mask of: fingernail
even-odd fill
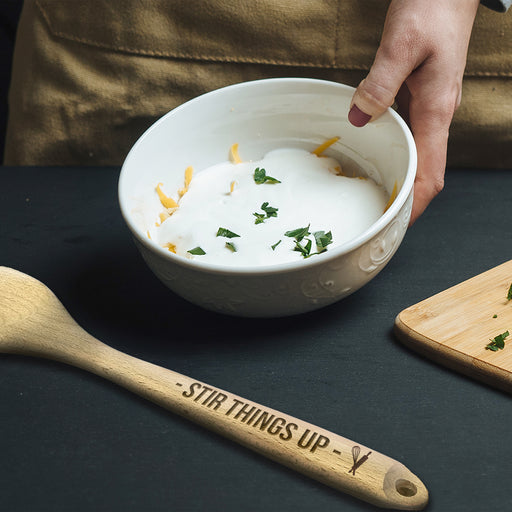
[[[357,127],[362,127],[366,125],[370,120],[371,116],[367,114],[362,111],[354,104],[349,111],[348,118],[351,124]]]

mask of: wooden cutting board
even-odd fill
[[[405,309],[395,319],[395,333],[399,340],[414,350],[435,361],[505,391],[512,393],[512,300],[506,299],[512,282],[512,259],[496,267]],[[503,349],[495,351],[486,349],[486,345],[493,339],[506,331],[510,332]]]

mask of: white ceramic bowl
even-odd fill
[[[213,311],[246,317],[271,317],[291,315],[314,310],[335,302],[354,292],[371,280],[386,265],[401,243],[409,223],[416,166],[416,149],[411,133],[401,118],[391,109],[378,119],[361,128],[354,127],[346,120],[354,88],[336,83],[313,79],[279,78],[247,82],[223,88],[198,97],[176,108],[157,121],[143,134],[130,151],[122,167],[119,182],[119,200],[123,216],[145,261],[160,280],[186,300]],[[390,193],[395,183],[399,184],[399,193],[390,208],[366,231],[346,244],[333,248],[318,256],[296,262],[246,268],[228,268],[178,256],[152,242],[146,234],[150,222],[154,223],[157,214],[143,200],[163,180],[172,189],[183,187],[183,169],[192,164],[196,172],[227,160],[229,147],[236,142],[243,148],[244,159],[259,160],[270,150],[285,147],[298,147],[311,150],[337,134],[341,139],[326,152],[340,161],[344,170],[357,169],[379,181]]]

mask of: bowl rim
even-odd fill
[[[253,80],[241,82],[225,86],[199,95],[181,104],[163,115],[150,125],[137,140],[127,154],[121,168],[118,183],[118,200],[122,216],[133,236],[147,249],[174,264],[200,272],[207,273],[230,275],[249,275],[256,276],[272,274],[279,274],[304,270],[328,263],[359,248],[385,228],[398,214],[413,191],[417,165],[417,153],[414,138],[409,128],[401,116],[392,108],[388,108],[387,112],[398,125],[406,139],[409,159],[407,170],[400,190],[390,207],[368,228],[356,237],[341,245],[328,250],[314,258],[265,265],[243,266],[232,266],[201,261],[197,259],[188,259],[177,255],[158,245],[142,233],[132,220],[127,203],[128,198],[123,195],[122,191],[125,178],[127,163],[131,156],[150,134],[154,130],[170,116],[194,103],[232,90],[249,87],[257,87],[262,84],[275,83],[296,83],[326,85],[355,92],[355,88],[345,84],[323,79],[296,77],[279,77]]]

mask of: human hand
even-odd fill
[[[369,73],[356,89],[348,117],[354,126],[363,126],[372,119],[376,118],[396,102],[399,112],[409,125],[416,143],[418,156],[417,174],[414,186],[414,198],[410,224],[414,223],[431,201],[443,189],[449,127],[455,112],[461,101],[462,83],[470,35],[480,0],[392,0],[388,10],[380,45]]]

